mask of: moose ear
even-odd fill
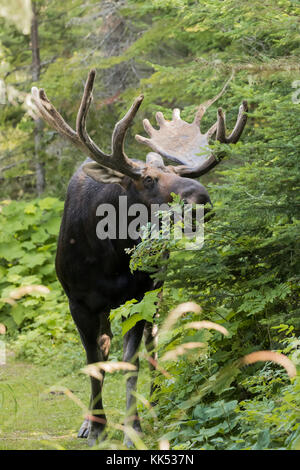
[[[124,175],[114,170],[102,166],[96,162],[89,162],[82,167],[84,173],[93,179],[98,182],[109,184],[110,183],[114,183],[123,184]]]

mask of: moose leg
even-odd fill
[[[123,350],[123,360],[134,364],[137,368],[136,372],[130,373],[130,377],[127,379],[126,386],[126,411],[125,426],[131,426],[137,432],[141,432],[141,427],[137,411],[136,398],[131,392],[136,392],[138,375],[139,365],[138,350],[142,339],[145,322],[144,320],[138,322],[135,326],[126,333],[124,337]],[[127,447],[131,447],[133,444],[129,437],[125,435],[125,443]]]
[[[100,314],[95,314],[87,309],[81,304],[70,302],[70,309],[80,335],[84,347],[86,352],[87,364],[94,363],[107,360],[112,336],[108,315],[104,313]],[[102,373],[102,379],[100,380],[90,376],[91,386],[91,393],[90,404],[91,416],[84,421],[78,433],[78,437],[83,438],[88,438],[88,445],[94,445],[103,432],[106,425],[106,417],[103,410],[102,399],[102,391],[104,375]]]
[[[158,340],[157,336],[158,330],[157,325],[149,322],[146,322],[144,329],[144,336],[145,346],[147,351],[149,355],[148,362],[149,360],[149,365],[151,376],[150,397],[151,397],[156,387],[154,384],[154,381],[152,372],[156,369],[157,355],[157,348]],[[153,405],[156,403],[152,403]]]

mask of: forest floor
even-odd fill
[[[7,363],[0,366],[0,450],[41,450],[48,449],[89,450],[86,439],[77,439],[77,433],[83,420],[83,410],[80,405],[88,405],[90,385],[88,376],[79,371],[63,377],[59,374],[55,363],[44,366],[18,361],[10,351],[7,355]],[[124,416],[125,406],[125,378],[123,374],[118,373],[114,375],[106,374],[103,396],[104,407],[108,418],[108,422],[121,424]],[[146,396],[149,385],[149,371],[142,367],[139,379],[138,391]],[[122,448],[122,431],[113,431],[109,441],[103,448]],[[147,442],[147,447],[151,449],[151,444]],[[67,394],[62,391],[67,389]]]

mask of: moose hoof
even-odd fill
[[[84,421],[79,430],[77,437],[80,438],[88,438],[89,432],[89,420],[84,420]]]
[[[135,448],[135,447],[133,443],[130,438],[125,438],[123,442],[124,446],[128,449],[132,449]]]
[[[92,447],[98,443],[99,443],[105,440],[107,436],[107,434],[108,433],[104,432],[104,427],[91,427],[88,437],[88,446]]]
[[[98,442],[100,442],[104,440],[106,436],[106,434],[102,431],[104,431],[104,427],[103,425],[99,426],[96,425],[89,420],[85,420],[81,426],[77,437],[80,438],[86,438],[88,441],[88,445],[92,447],[93,446]]]
[[[123,444],[129,449],[135,448],[135,445],[129,436],[125,433],[124,438]],[[142,429],[139,421],[135,421],[132,427],[133,427],[133,429],[136,433],[138,436],[142,436]]]

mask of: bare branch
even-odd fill
[[[233,79],[234,75],[234,69],[230,77],[224,85],[221,91],[213,98],[201,104],[200,105],[194,119],[194,123],[198,125],[200,125],[203,116],[208,108],[223,95],[227,88],[231,80]]]

